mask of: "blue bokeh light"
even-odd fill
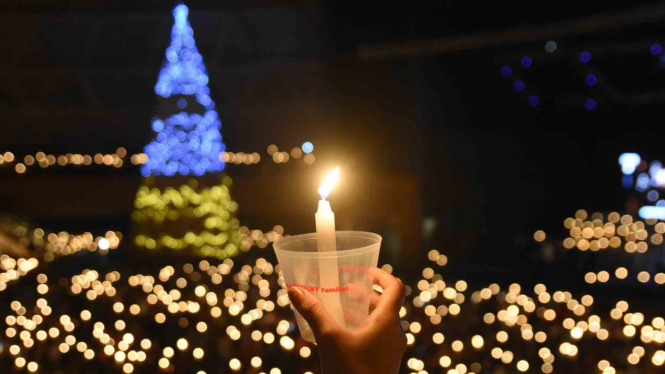
[[[164,128],[164,122],[158,119],[155,119],[152,124],[152,127],[155,132],[161,132]]]
[[[590,111],[591,111],[595,110],[597,106],[597,101],[591,98],[587,100],[586,99],[585,105],[584,103],[586,109]]]
[[[537,96],[533,95],[528,97],[528,103],[531,107],[535,107],[538,106],[539,102],[539,98]]]
[[[532,58],[528,56],[526,56],[522,58],[521,62],[521,66],[524,68],[529,68],[532,66],[533,62]]]
[[[157,175],[172,176],[176,174],[187,175],[202,175],[208,172],[222,171],[226,166],[219,156],[225,149],[220,131],[221,122],[215,109],[215,104],[209,95],[210,91],[207,85],[209,81],[203,61],[195,45],[192,29],[187,19],[189,10],[183,3],[173,9],[174,23],[171,32],[171,43],[164,54],[166,58],[155,85],[155,93],[168,101],[168,106],[175,98],[177,107],[171,115],[165,118],[153,118],[152,127],[156,134],[155,139],[143,149],[149,158],[147,163],[142,166],[141,171],[142,176]],[[194,96],[193,100],[181,96]],[[183,111],[189,107],[190,111]]]
[[[630,153],[625,153],[621,154],[618,161],[622,168],[622,172],[627,175],[633,174],[638,165],[641,163],[641,157],[636,153],[628,152]]]
[[[184,20],[185,22],[189,12],[187,5],[181,4],[175,7],[172,13],[177,23],[178,21],[182,22]]]
[[[514,82],[513,89],[518,92],[520,92],[524,90],[525,89],[525,85],[523,81],[519,80]]]
[[[648,189],[650,182],[650,178],[648,174],[646,173],[640,173],[638,176],[635,188],[636,188],[637,191],[642,192],[646,191]]]
[[[632,188],[633,184],[633,175],[631,174],[624,174],[622,178],[622,185],[625,189],[629,190]]]
[[[592,57],[591,53],[587,51],[585,51],[580,54],[580,60],[582,63],[586,63],[590,61]]]
[[[304,143],[303,143],[301,148],[304,153],[310,153],[313,151],[314,147],[312,143],[310,142],[306,142]]]
[[[512,69],[509,67],[511,66],[503,66],[500,71],[500,74],[504,77],[510,77],[512,74]]]
[[[647,195],[647,199],[652,202],[654,202],[658,200],[659,198],[659,192],[656,190],[650,190]]]
[[[661,45],[657,43],[654,43],[650,48],[650,53],[655,56],[657,56],[661,54],[663,50]]]
[[[649,173],[655,182],[655,178],[658,173],[663,169],[662,164],[658,161],[657,160],[652,162],[651,163],[649,167]]]
[[[598,80],[596,75],[594,74],[588,74],[586,78],[586,84],[589,86],[594,86],[597,84]]]

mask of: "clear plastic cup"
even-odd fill
[[[316,233],[293,236],[275,242],[274,247],[284,279],[284,288],[302,287],[321,300],[324,306],[340,325],[350,330],[358,328],[368,316],[370,299],[373,284],[368,275],[368,270],[377,266],[382,237],[370,232],[336,231],[336,251],[326,252],[318,252]],[[294,309],[298,325],[304,340],[315,344],[314,335],[309,325],[301,315]]]

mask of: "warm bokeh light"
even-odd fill
[[[35,258],[0,257],[0,292],[8,296],[3,330],[4,348],[0,349],[18,369],[38,365],[35,370],[48,373],[54,364],[33,354],[42,349],[76,363],[114,361],[123,373],[191,370],[202,372],[210,357],[226,353],[230,370],[269,373],[289,372],[291,363],[302,373],[317,367],[314,346],[302,340],[293,316],[280,269],[263,250],[286,235],[284,227],[277,225],[271,230],[251,230],[232,217],[237,207],[231,198],[228,183],[204,189],[191,181],[177,187],[140,186],[132,221],[143,230],[126,242],[119,231],[73,234],[19,225],[12,226],[10,233],[33,251]],[[400,264],[382,264],[382,269],[404,278],[408,296],[398,315],[409,345],[404,366],[417,373],[435,370],[427,365],[437,364],[451,374],[479,373],[483,370],[551,373],[560,361],[590,372],[596,369],[582,368],[598,347],[611,345],[617,354],[593,364],[605,374],[629,365],[640,372],[665,364],[665,352],[656,349],[665,342],[665,319],[655,310],[640,310],[638,303],[608,299],[607,293],[593,291],[599,287],[615,288],[625,284],[651,291],[665,284],[665,274],[625,261],[603,260],[615,255],[638,259],[660,250],[665,223],[613,212],[609,214],[580,210],[564,220],[566,238],[556,238],[556,232],[532,231],[536,249],[550,246],[556,251],[584,251],[583,256],[592,256],[594,265],[574,278],[584,289],[558,289],[553,285],[533,282],[481,284],[477,279],[456,279],[443,268],[449,261],[444,248],[427,250],[427,267],[404,275]],[[122,268],[104,273],[95,265],[64,275],[49,267],[70,255],[103,256],[125,244],[147,250],[146,260],[164,248],[180,255],[160,258],[160,269],[149,263],[142,274]],[[117,148],[115,154],[79,155],[21,154],[8,170],[23,165],[29,174],[39,171],[42,163],[57,167],[85,164],[87,155],[93,167],[124,167],[118,160],[129,156],[126,149]],[[156,223],[180,225],[179,218],[187,214],[201,219],[201,230],[187,227],[180,234],[152,231]],[[275,163],[314,156],[297,147],[285,152],[272,145],[267,151]],[[238,165],[258,163],[258,154],[223,151],[218,159]],[[271,350],[284,356],[284,364],[275,364],[262,354],[241,355],[234,351],[236,345],[264,352]],[[133,154],[131,164],[145,164],[149,158]],[[174,333],[167,338],[154,332],[153,328]],[[22,297],[22,283],[34,298]],[[68,308],[69,299],[85,304]],[[207,335],[216,336],[215,343],[207,343]],[[191,254],[207,256],[195,260]],[[493,362],[488,368],[485,357]]]

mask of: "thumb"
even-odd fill
[[[289,298],[296,310],[301,314],[311,327],[316,339],[329,337],[336,332],[339,326],[337,322],[331,317],[321,301],[306,290],[296,287],[291,287],[288,292]]]

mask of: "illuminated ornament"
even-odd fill
[[[218,155],[225,150],[220,131],[221,124],[207,85],[209,80],[201,55],[196,48],[192,29],[187,18],[189,10],[183,3],[173,9],[174,23],[171,33],[171,44],[165,51],[166,58],[155,86],[155,93],[161,97],[157,116],[152,121],[151,125],[156,137],[144,148],[149,160],[141,168],[142,176],[159,175],[202,175],[209,172],[218,172],[223,170],[225,165]]]

